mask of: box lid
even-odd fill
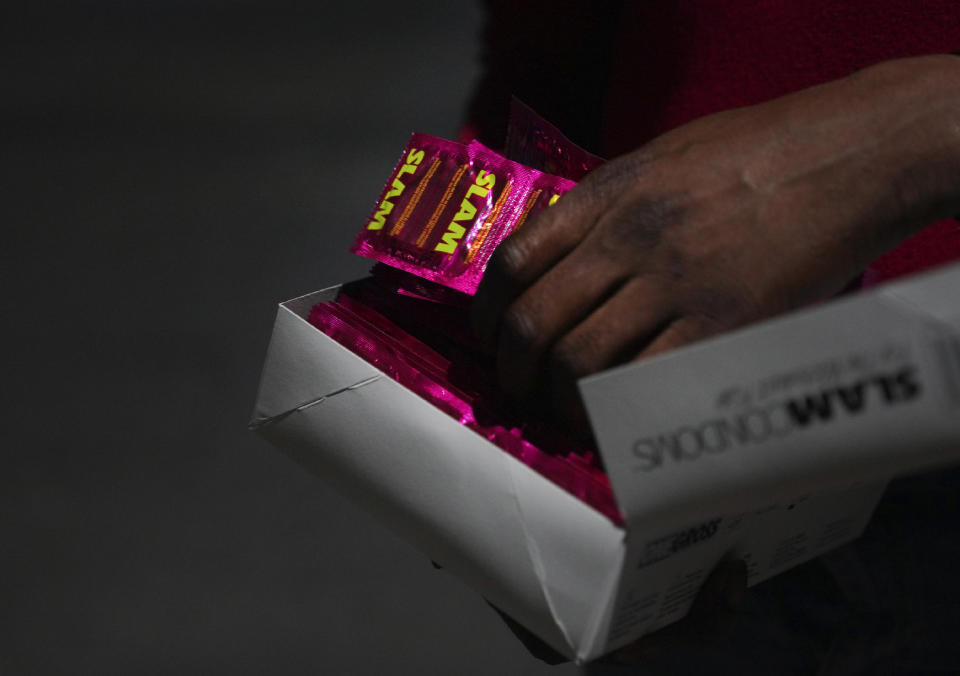
[[[960,460],[960,271],[960,263],[941,270],[774,319],[644,361],[613,369],[581,380],[580,387],[620,507],[631,529],[645,521],[683,522],[708,502],[716,509],[734,510],[762,502],[779,492],[841,486],[918,470]]]
[[[305,321],[313,304],[335,297],[335,287],[281,304],[269,347],[251,427],[339,489],[429,556],[476,588],[484,596],[567,656],[583,658],[595,654],[603,637],[597,636],[612,598],[622,559],[624,532],[599,513],[407,389]]]

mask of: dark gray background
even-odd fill
[[[276,302],[363,274],[369,265],[346,251],[411,130],[453,135],[476,72],[480,10],[472,2],[326,3],[63,0],[51,3],[6,3],[0,27],[0,96],[2,263],[5,344],[0,505],[0,674],[565,674],[574,668],[549,669],[530,659],[481,599],[246,429]]]

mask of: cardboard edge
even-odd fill
[[[643,379],[652,377],[671,364],[685,363],[692,356],[715,351],[722,347],[748,341],[760,330],[771,334],[790,326],[806,326],[825,316],[840,313],[855,304],[865,304],[890,315],[904,315],[918,318],[925,327],[931,327],[956,339],[960,330],[960,314],[950,311],[956,308],[948,302],[951,288],[960,278],[960,262],[904,280],[877,287],[858,294],[769,319],[636,363],[622,365],[587,377],[577,383],[589,414],[596,393],[590,391],[604,386],[606,381],[630,378]],[[943,452],[925,459],[914,454],[910,459],[886,452],[883,465],[864,467],[858,472],[849,470],[839,475],[827,476],[826,470],[818,473],[809,468],[796,472],[792,489],[803,490],[804,485],[840,489],[854,482],[887,480],[892,475],[933,470],[954,460]],[[639,525],[627,498],[617,488],[617,481],[612,481],[618,506],[632,528]],[[597,450],[608,467],[615,467],[610,449],[600,443]],[[937,292],[929,301],[936,311],[931,311],[926,305],[925,290],[932,287]],[[677,505],[668,500],[658,507],[658,514],[663,514]],[[688,495],[676,497],[695,511],[697,506],[686,502]],[[736,487],[731,484],[728,497],[748,486]],[[598,421],[591,415],[591,424],[596,430]],[[960,374],[960,362],[956,367]]]
[[[672,360],[681,355],[729,341],[737,340],[744,334],[750,333],[757,329],[828,311],[833,311],[836,307],[873,297],[890,299],[903,306],[908,306],[930,317],[960,327],[960,303],[954,300],[957,296],[950,284],[960,283],[960,262],[957,262],[847,295],[748,324],[716,336],[647,358],[642,361],[623,364],[578,379],[578,386],[624,372],[640,369],[648,364]],[[937,295],[932,299],[924,296],[931,290]]]
[[[582,652],[596,624],[596,607],[605,604],[596,594],[603,572],[615,568],[622,554],[623,531],[587,505],[391,379],[371,365],[304,321],[314,303],[333,296],[338,287],[331,287],[281,303],[258,395],[256,420],[262,420],[268,402],[278,401],[275,390],[303,365],[303,359],[289,357],[309,343],[328,359],[355,367],[365,377],[346,386],[319,385],[310,396],[284,394],[288,403],[301,402],[278,413],[274,403],[271,424],[258,426],[257,432],[318,474],[332,480],[339,489],[438,562],[458,574],[506,612],[534,630],[557,650],[571,658]],[[342,420],[359,401],[389,400],[391,405],[373,407],[391,442],[405,447],[407,455],[419,455],[422,466],[463,478],[458,495],[426,495],[422,474],[398,481],[396,469],[365,452],[351,457],[351,438],[337,438],[335,419]],[[515,565],[496,560],[483,562],[482,551],[463,556],[464,543],[456,542],[456,533],[479,533],[496,548],[526,552],[526,589],[510,589],[518,583]],[[463,490],[471,490],[474,504],[498,505],[500,516],[494,525],[461,509]],[[591,543],[572,571],[566,569],[570,557],[556,555],[553,550],[574,543]],[[575,587],[593,578],[590,594],[571,599],[559,597],[572,579]],[[503,512],[503,486],[511,485],[513,507]],[[300,323],[293,336],[278,337],[278,330]],[[505,520],[511,521],[512,542],[503,542]],[[585,604],[591,606],[586,624],[576,622]],[[370,485],[383,492],[371,495]],[[440,452],[454,447],[454,454]]]

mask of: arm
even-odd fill
[[[504,388],[517,398],[548,398],[567,415],[579,411],[574,383],[578,378],[616,364],[652,355],[835,294],[873,259],[931,221],[960,212],[960,60],[952,56],[929,56],[886,62],[838,80],[759,105],[709,116],[677,129],[595,171],[551,209],[510,238],[497,250],[473,306],[478,332],[497,346],[499,375]]]

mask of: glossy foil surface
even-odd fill
[[[548,207],[576,185],[573,181],[541,172],[508,159],[477,142],[462,144],[423,134],[414,134],[381,193],[374,209],[352,246],[351,251],[463,293],[474,294],[493,251],[503,240],[538,212]]]
[[[309,317],[310,323],[448,415],[524,463],[620,525],[624,522],[615,502],[609,480],[602,470],[595,450],[589,445],[572,442],[549,425],[511,407],[486,375],[491,372],[488,359],[472,341],[464,320],[464,308],[402,294],[395,286],[384,284],[382,279],[370,278],[344,286],[336,301],[315,305]]]

